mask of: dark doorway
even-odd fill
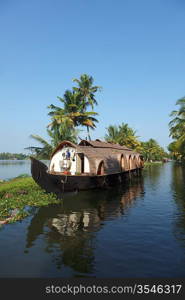
[[[104,173],[104,162],[102,162],[104,161],[100,162],[99,167],[98,165],[97,175],[103,175]]]
[[[84,173],[84,154],[82,153],[80,153],[78,154],[81,160],[81,173]]]

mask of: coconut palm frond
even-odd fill
[[[176,105],[185,105],[185,97],[183,97],[181,98],[176,101]]]

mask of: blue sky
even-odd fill
[[[185,95],[185,38],[185,2],[181,0],[65,0],[34,0],[30,1],[20,0],[0,0],[0,34],[1,38],[0,51],[0,152],[24,152],[24,147],[37,144],[30,138],[30,134],[38,134],[47,139],[46,127],[49,122],[47,106],[52,103],[58,106],[57,96],[62,96],[65,90],[72,87],[72,79],[86,73],[93,76],[96,84],[103,87],[102,92],[97,94],[99,119],[99,123],[92,135],[93,138],[104,138],[105,128],[112,124],[127,123],[136,130],[140,140],[146,140],[152,137],[165,147],[170,143],[168,127],[169,114],[175,107],[175,101]]]

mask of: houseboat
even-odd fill
[[[94,141],[83,140],[77,145],[69,141],[62,141],[52,153],[49,168],[42,162],[35,159],[36,158],[31,157],[31,169],[32,177],[39,186],[49,192],[53,192],[59,196],[66,191],[75,191],[109,187],[109,186],[113,186],[118,182],[124,182],[126,175],[134,172],[139,174],[141,169],[143,168],[144,162],[141,155],[124,146],[118,144],[108,143],[97,139]]]

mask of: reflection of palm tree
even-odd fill
[[[48,210],[48,207],[43,207],[39,209],[32,219],[27,229],[27,239],[26,248],[30,248],[34,245],[34,241],[38,238],[39,235],[43,234],[44,230],[44,226],[47,221],[48,218],[50,217],[54,217],[56,216],[56,212],[58,208],[58,206],[52,205]]]
[[[160,182],[162,176],[162,172],[166,171],[165,170],[165,169],[162,164],[151,164],[151,165],[146,168],[148,169],[144,169],[143,175],[147,174],[146,175],[146,181],[150,182],[148,183],[153,187],[155,187],[158,182]]]
[[[40,234],[44,235],[47,246],[46,246],[45,251],[49,253],[55,253],[55,254],[51,254],[58,269],[63,265],[70,267],[75,271],[82,273],[93,273],[93,267],[94,255],[93,250],[94,232],[100,229],[104,220],[117,218],[122,215],[127,208],[131,206],[134,200],[143,191],[142,178],[136,178],[136,181],[129,187],[124,190],[120,189],[120,190],[115,189],[99,192],[98,197],[96,191],[80,193],[71,197],[64,198],[62,205],[54,205],[47,207],[43,207],[39,209],[32,219],[28,229],[26,246],[28,249],[34,245],[34,242]],[[58,254],[56,255],[56,245],[57,243]],[[46,226],[50,229],[44,230],[44,226]]]

